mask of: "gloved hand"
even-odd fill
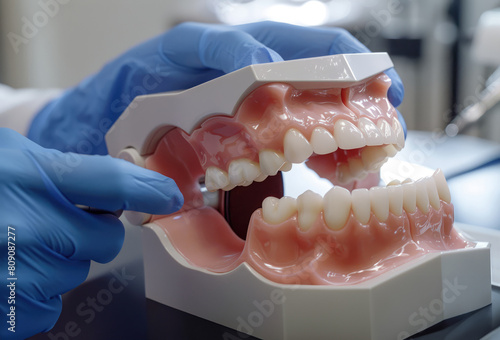
[[[112,124],[116,121],[136,95],[186,89],[251,64],[344,53],[370,52],[369,50],[344,29],[336,28],[316,28],[295,26],[272,22],[265,22],[235,26],[224,26],[193,23],[185,23],[175,27],[169,31],[130,50],[108,64],[98,73],[81,82],[77,87],[68,90],[59,98],[53,101],[38,114],[31,126],[28,137],[43,146],[66,151],[91,154],[107,154],[103,137]],[[401,80],[395,71],[392,69],[386,72],[392,80],[388,96],[393,105],[397,106],[401,103],[404,92]],[[406,132],[404,121],[400,115],[401,121]]]
[[[60,294],[69,291],[85,280],[91,260],[103,263],[112,260],[118,253],[124,240],[124,228],[117,217],[110,214],[95,215],[76,208],[75,203],[109,211],[123,209],[134,210],[157,214],[166,214],[179,209],[184,201],[174,181],[155,172],[138,167],[130,163],[107,156],[95,156],[64,154],[58,151],[45,149],[9,129],[0,128],[0,339],[21,339],[51,329],[60,315],[62,304]],[[15,333],[8,330],[10,319],[15,321]],[[14,319],[8,316],[14,306]]]

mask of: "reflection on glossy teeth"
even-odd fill
[[[287,161],[291,163],[301,163],[311,156],[313,149],[311,145],[305,137],[298,130],[294,129],[289,129],[285,135],[283,144],[284,150],[284,155]]]
[[[324,215],[325,221],[328,227],[334,230],[341,229],[346,223],[350,213],[351,207],[351,195],[347,189],[340,187],[335,186],[325,194],[324,200]]]
[[[327,154],[335,152],[338,148],[337,142],[331,133],[325,129],[321,127],[314,129],[311,136],[311,144],[315,153],[319,155]]]
[[[392,133],[392,129],[389,123],[384,119],[379,119],[377,122],[377,126],[381,133],[385,142],[385,144],[394,144],[397,142],[396,135]]]
[[[241,185],[246,186],[252,183],[255,179],[261,175],[259,165],[247,159],[238,159],[232,161],[229,166],[228,172],[229,180],[232,185]]]
[[[367,224],[370,218],[370,199],[369,190],[362,188],[364,189],[356,189],[352,191],[352,209],[354,214],[360,223]]]
[[[388,219],[389,213],[389,193],[387,189],[382,187],[374,187],[369,190],[371,208],[373,212],[379,221],[384,222]]]
[[[397,118],[393,118],[393,122],[392,126],[393,132],[393,136],[395,133],[396,137],[396,147],[399,151],[400,150],[404,147],[405,141],[404,136],[404,132],[401,124]]]
[[[384,144],[384,139],[381,132],[375,124],[367,118],[363,117],[359,119],[358,126],[360,130],[363,134],[365,138],[366,145],[371,146],[381,145]]]
[[[290,197],[285,197],[278,199],[274,197],[267,197],[263,202],[262,207],[263,219],[272,224],[277,224],[281,223],[285,221],[295,214],[297,210],[297,203],[295,199]]]
[[[284,155],[275,151],[271,150],[262,150],[259,154],[259,160],[260,166],[262,173],[266,175],[273,176],[277,174],[277,173],[286,162]]]
[[[298,220],[299,228],[304,231],[308,230],[316,220],[320,214],[323,209],[323,198],[318,194],[308,190],[298,197],[297,200]]]
[[[421,211],[427,214],[429,210],[429,198],[427,192],[427,187],[426,178],[418,180],[415,184],[416,192],[416,204],[420,211]]]
[[[435,179],[436,186],[440,199],[448,203],[452,202],[451,201],[451,197],[448,185],[447,186],[446,180],[444,174],[441,169],[437,169],[433,175],[434,181]]]
[[[416,211],[416,205],[417,201],[416,194],[416,188],[415,183],[411,182],[411,180],[407,182],[405,180],[402,185],[403,191],[403,207],[406,212],[412,213]]]
[[[206,170],[205,181],[205,185],[208,191],[215,191],[219,189],[223,188],[229,185],[230,184],[228,176],[226,172],[216,167],[210,167]]]
[[[403,197],[404,199],[403,189],[401,185],[397,184],[386,187],[388,188],[387,189],[389,198],[389,208],[390,212],[397,216],[400,216],[403,212]]]
[[[346,150],[360,148],[366,145],[364,136],[362,132],[352,123],[348,121],[343,119],[339,119],[335,124],[334,129],[334,135],[337,142],[339,148]]]

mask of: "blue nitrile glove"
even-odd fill
[[[59,317],[62,305],[60,294],[69,291],[84,281],[88,273],[91,260],[104,263],[112,260],[118,253],[124,240],[124,227],[116,216],[109,214],[97,215],[85,212],[74,205],[79,204],[114,212],[120,209],[133,210],[156,214],[166,214],[179,209],[183,203],[182,196],[173,180],[152,171],[144,169],[122,160],[114,159],[109,156],[94,156],[67,154],[54,150],[45,149],[9,129],[0,127],[0,339],[21,339],[51,329]]]
[[[369,50],[344,29],[336,28],[318,28],[304,27],[272,22],[264,22],[235,26],[212,25],[195,23],[185,23],[132,49],[106,65],[99,73],[84,80],[76,87],[68,90],[59,98],[53,101],[38,114],[31,126],[28,137],[45,147],[55,148],[64,151],[92,154],[106,154],[107,150],[103,138],[108,129],[118,118],[133,99],[138,95],[185,89],[189,88],[224,74],[252,64],[344,53],[370,52]],[[388,96],[393,105],[397,106],[401,103],[404,92],[401,80],[395,71],[392,69],[386,72],[393,81]]]

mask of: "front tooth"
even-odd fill
[[[324,197],[324,215],[325,221],[328,227],[334,230],[341,229],[346,223],[350,213],[351,207],[351,195],[347,189],[341,187],[335,186],[326,193]]]
[[[246,186],[252,183],[255,179],[261,175],[260,168],[256,163],[251,161],[247,159],[238,159],[232,161],[229,166],[228,173],[229,179],[231,184],[236,185],[242,185]]]
[[[259,154],[259,160],[260,166],[262,173],[266,175],[273,176],[277,174],[280,169],[285,163],[285,158],[282,154],[275,151],[269,150],[262,150]]]
[[[372,146],[384,144],[384,140],[381,132],[373,122],[365,117],[359,118],[358,126],[361,131],[364,135],[366,143],[366,145]]]
[[[441,199],[446,202],[449,203],[451,202],[451,198],[450,191],[445,178],[444,174],[441,169],[437,169],[433,175],[434,181],[435,179],[436,186],[440,199]]]
[[[336,141],[332,134],[324,128],[318,127],[313,130],[311,137],[311,144],[315,153],[319,155],[327,154],[332,153],[338,149],[338,146]]]
[[[392,213],[397,216],[401,215],[403,211],[403,204],[404,200],[403,187],[400,185],[392,185],[387,187],[387,189],[389,197],[389,208]]]
[[[291,163],[302,163],[313,153],[313,149],[311,145],[305,137],[297,129],[291,129],[286,132],[284,139],[284,154],[287,161]]]
[[[379,221],[384,222],[386,221],[389,215],[389,197],[387,189],[382,187],[374,187],[369,190],[370,198],[371,208],[373,212]]]
[[[266,222],[273,224],[278,224],[284,222],[295,214],[297,210],[297,203],[295,199],[290,197],[285,196],[284,198],[278,199],[274,197],[268,197],[263,201],[262,208],[263,217]]]
[[[363,162],[366,169],[373,169],[380,163],[385,160],[387,155],[383,148],[375,146],[371,146],[364,148],[361,153],[361,157]]]
[[[304,231],[310,229],[313,224],[316,220],[320,213],[323,208],[323,198],[318,194],[308,190],[301,195],[297,198],[297,202],[298,218],[299,228]]]
[[[366,145],[364,136],[362,132],[352,123],[346,120],[340,119],[335,123],[334,130],[334,135],[337,142],[339,148],[346,150],[360,148]]]
[[[377,126],[381,132],[384,142],[384,144],[394,144],[397,142],[396,135],[393,135],[391,127],[389,123],[384,119],[379,119],[377,123]]]
[[[416,208],[416,188],[415,183],[411,182],[412,181],[406,182],[406,180],[405,180],[402,185],[403,191],[403,206],[405,211],[411,213],[415,212]]]
[[[427,188],[426,179],[420,179],[415,183],[416,189],[416,203],[420,211],[425,212],[423,213],[428,213],[429,209],[429,196],[427,192]]]
[[[396,147],[400,150],[404,147],[405,141],[404,136],[404,132],[401,124],[397,118],[393,118],[393,122],[392,126],[393,132],[393,136],[395,133],[396,137]]]
[[[433,208],[437,210],[440,208],[440,201],[438,192],[436,187],[436,183],[434,177],[430,177],[427,181],[427,189],[429,200],[430,203]]]
[[[212,166],[207,168],[205,178],[205,185],[208,191],[215,191],[219,189],[223,188],[229,185],[230,183],[228,176],[226,172],[216,167]]]
[[[363,188],[364,189],[356,189],[352,191],[352,209],[354,214],[358,220],[363,224],[367,224],[370,218],[370,196],[368,190]]]

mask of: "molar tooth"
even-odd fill
[[[427,192],[427,188],[426,179],[421,179],[415,182],[416,190],[416,203],[420,211],[425,212],[423,213],[428,213],[429,209],[429,197]]]
[[[286,132],[284,139],[284,154],[287,161],[291,163],[301,163],[305,161],[312,154],[313,150],[312,146],[304,136],[297,129],[291,129]]]
[[[280,199],[273,197],[268,197],[263,201],[262,206],[262,211],[264,220],[269,223],[274,224],[278,224],[284,222],[295,214],[297,210],[297,203],[295,199],[290,197],[286,196]]]
[[[285,163],[279,170],[283,172],[287,172],[291,170],[292,168],[292,163],[286,162]]]
[[[383,149],[386,153],[388,157],[394,157],[397,153],[398,151],[394,145],[386,145],[382,147]]]
[[[397,185],[392,185],[387,187],[387,189],[389,197],[389,208],[392,213],[397,216],[401,215],[403,211],[403,205],[404,199],[403,186],[399,185],[395,184]]]
[[[361,131],[364,135],[366,143],[366,145],[372,146],[384,144],[384,139],[381,132],[375,124],[369,119],[365,117],[359,118],[358,126]]]
[[[275,176],[282,166],[286,163],[284,155],[275,151],[271,150],[262,150],[259,154],[259,161],[261,170],[263,174],[271,176]]]
[[[229,166],[228,172],[230,183],[234,185],[240,185],[247,186],[253,182],[261,174],[259,166],[254,162],[247,159],[238,159],[232,161]]]
[[[347,189],[341,187],[335,186],[326,193],[324,197],[324,218],[326,223],[328,227],[334,230],[342,229],[346,223],[348,219],[350,213],[351,207],[351,195]]]
[[[384,142],[384,144],[396,144],[397,142],[396,135],[392,133],[392,129],[390,125],[384,118],[378,120],[377,125],[377,126],[381,132]]]
[[[391,181],[386,185],[389,186],[400,185],[401,183],[399,180],[395,179]]]
[[[363,188],[364,189],[356,189],[352,191],[352,209],[354,214],[358,220],[363,224],[368,224],[370,217],[370,196],[368,190]]]
[[[389,215],[389,195],[387,189],[382,187],[374,187],[369,190],[370,198],[371,209],[379,221],[384,222],[386,221]]]
[[[313,130],[311,137],[311,144],[315,153],[319,155],[327,154],[332,153],[338,149],[338,146],[336,140],[330,132],[324,128],[318,127]]]
[[[368,146],[362,150],[361,155],[362,160],[365,167],[365,168],[370,169],[375,168],[375,165],[379,164],[385,160],[387,155],[383,148],[378,146]]]
[[[412,181],[406,182],[408,180],[404,180],[406,181],[403,181],[403,185],[401,186],[403,190],[403,206],[405,211],[411,213],[415,212],[416,208],[417,201],[416,196],[416,185]]]
[[[354,176],[352,175],[348,164],[342,163],[337,167],[336,172],[336,176],[339,183],[344,184],[351,182],[354,178]]]
[[[432,207],[437,210],[440,208],[440,201],[439,196],[434,177],[429,177],[426,183],[427,185],[427,191],[429,199],[429,201]]]
[[[366,145],[364,136],[362,132],[352,123],[348,121],[343,119],[339,119],[335,124],[334,129],[334,135],[337,142],[339,148],[346,150],[360,148]]]
[[[261,182],[265,180],[266,178],[267,180],[268,175],[262,173],[253,181],[257,182]]]
[[[440,198],[441,199],[446,202],[449,203],[451,202],[451,197],[448,185],[447,184],[444,174],[441,169],[437,169],[433,175],[432,177],[434,178],[436,185],[437,190]]]
[[[299,228],[304,231],[309,230],[318,217],[320,213],[323,208],[323,198],[318,194],[308,190],[302,194],[297,198],[297,202],[298,218]]]
[[[355,177],[359,177],[365,173],[365,167],[362,160],[358,158],[352,158],[348,160],[348,161],[350,173]]]
[[[207,168],[205,176],[205,185],[208,191],[215,191],[224,187],[228,186],[230,182],[227,173],[219,168],[214,166],[210,166],[212,167]]]
[[[393,118],[393,123],[392,125],[393,133],[396,137],[396,147],[399,151],[400,150],[405,146],[404,132],[401,124],[397,118]]]

